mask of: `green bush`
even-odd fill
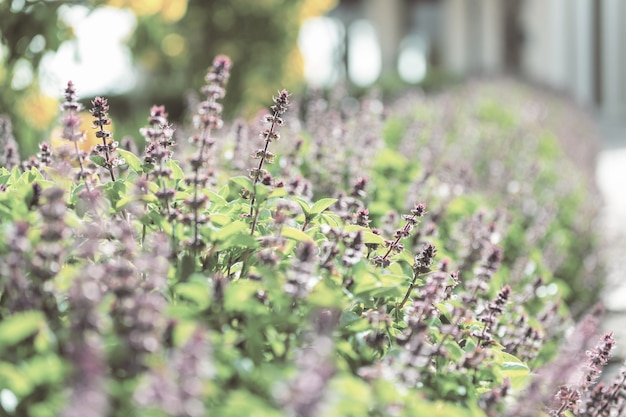
[[[79,105],[71,82],[66,89],[62,126],[68,147],[41,146],[39,155],[19,164],[5,153],[0,174],[0,227],[5,237],[0,246],[0,409],[4,415],[221,416],[509,416],[566,415],[576,408],[583,415],[598,415],[600,408],[622,408],[621,382],[604,391],[590,391],[615,342],[607,333],[585,359],[582,353],[594,345],[597,316],[587,316],[562,343],[573,322],[561,297],[564,292],[587,309],[593,297],[581,298],[586,272],[578,269],[593,253],[593,233],[580,214],[591,216],[596,206],[583,197],[590,187],[584,174],[573,169],[538,115],[518,113],[532,103],[527,89],[509,84],[506,90],[526,95],[503,106],[484,96],[490,86],[473,86],[432,98],[405,97],[385,108],[376,97],[365,97],[356,111],[313,94],[299,112],[287,91],[279,91],[262,124],[238,122],[222,130],[220,99],[224,96],[231,61],[222,55],[213,62],[193,126],[171,127],[163,107],[153,106],[144,130],[145,151],[137,152],[131,143],[117,144],[108,130],[108,101],[98,97],[92,103],[93,124],[101,141],[88,155],[76,146],[85,135],[77,130]],[[574,232],[589,239],[584,244],[571,242]]]

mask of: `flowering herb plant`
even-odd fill
[[[8,120],[1,119],[0,229],[5,237],[0,244],[0,410],[3,415],[60,416],[437,416],[521,416],[618,415],[623,409],[624,371],[611,383],[596,383],[614,348],[613,334],[598,335],[596,309],[575,325],[568,309],[587,309],[562,300],[562,291],[586,284],[583,271],[561,278],[572,266],[593,266],[593,238],[583,247],[568,243],[570,230],[592,237],[579,214],[592,215],[596,205],[581,197],[581,190],[594,192],[581,172],[575,185],[564,175],[572,160],[559,152],[559,141],[541,130],[540,112],[518,117],[487,101],[476,105],[470,92],[456,92],[461,103],[451,106],[449,99],[404,98],[384,109],[376,96],[364,97],[357,108],[312,93],[304,105],[285,90],[278,91],[261,123],[237,121],[225,127],[220,115],[232,61],[219,55],[208,73],[192,126],[174,126],[163,106],[154,106],[147,115],[142,153],[120,144],[109,131],[107,99],[94,98],[91,111],[99,142],[88,155],[76,145],[83,139],[76,114],[81,109],[73,83],[66,85],[61,134],[72,146],[54,149],[43,143],[39,155],[19,163]],[[555,200],[571,204],[565,214]]]

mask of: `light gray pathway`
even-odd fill
[[[607,309],[607,315],[603,323],[605,331],[614,331],[617,343],[617,356],[626,360],[626,125],[609,124],[603,123],[601,127],[604,143],[604,148],[598,156],[596,176],[597,182],[604,199],[604,206],[599,222],[602,232],[605,250],[604,255],[607,263],[608,273],[606,287],[603,294],[603,300]]]

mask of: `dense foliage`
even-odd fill
[[[3,415],[61,416],[319,416],[474,416],[603,415],[623,409],[623,376],[612,385],[595,385],[615,343],[611,334],[597,337],[598,309],[575,325],[561,296],[566,295],[574,308],[587,309],[598,284],[586,278],[596,272],[592,220],[596,208],[586,168],[566,156],[557,137],[548,129],[553,98],[537,101],[527,89],[512,84],[476,85],[432,98],[410,95],[386,107],[373,95],[359,102],[343,96],[338,88],[328,100],[314,93],[298,105],[286,90],[278,91],[261,123],[238,121],[223,128],[221,103],[230,73],[230,59],[219,55],[209,70],[192,126],[170,126],[163,106],[153,106],[142,134],[146,147],[140,153],[130,140],[120,144],[110,135],[107,99],[95,98],[90,109],[98,142],[88,152],[82,151],[81,108],[71,81],[65,91],[61,134],[66,144],[41,144],[39,155],[20,163],[7,119],[1,120],[0,225],[4,238],[0,246],[0,406]]]

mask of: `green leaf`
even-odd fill
[[[173,337],[174,345],[179,347],[184,345],[192,336],[196,331],[199,325],[193,321],[183,320],[178,322],[173,332]]]
[[[314,203],[310,210],[311,215],[316,215],[321,213],[336,202],[337,202],[337,199],[333,198],[323,198]]]
[[[307,298],[308,303],[314,306],[331,308],[335,307],[339,308],[345,305],[345,297],[340,288],[330,283],[326,280],[323,280],[316,284]]]
[[[217,194],[218,194],[225,200],[228,198],[230,191],[228,184],[224,184],[218,191]]]
[[[210,303],[210,293],[205,279],[203,282],[190,280],[192,281],[177,284],[174,289],[175,294],[183,299],[188,300],[196,304],[199,309],[202,310],[208,307]]]
[[[90,155],[89,158],[92,162],[99,166],[104,167],[105,167],[106,163],[106,159],[103,157],[99,155]]]
[[[418,414],[412,414],[418,417],[483,417],[485,416],[484,412],[476,407],[477,406],[469,407],[459,406],[451,403],[447,403],[440,401],[428,404],[420,404]]]
[[[351,311],[343,311],[340,317],[339,326],[340,328],[348,326],[362,319],[360,316]]]
[[[242,188],[252,191],[252,185],[253,185],[252,181],[249,177],[245,176],[239,176],[231,178],[230,177],[230,181]]]
[[[368,243],[380,245],[385,245],[385,240],[382,236],[376,235],[368,227],[360,226],[356,224],[349,224],[344,227],[344,230],[349,233],[360,232],[363,237],[363,243]]]
[[[226,199],[224,199],[221,195],[210,190],[204,190],[204,192],[209,198],[209,200],[211,204],[211,208],[213,209],[217,206],[218,207],[222,207],[226,205],[227,203]]]
[[[231,390],[221,408],[214,414],[224,417],[245,417],[249,416],[260,417],[282,417],[284,414],[278,411],[264,399],[249,391],[239,390],[235,391]]]
[[[128,183],[120,179],[115,180],[117,181],[112,182],[108,182],[104,184],[104,191],[106,196],[111,203],[114,208],[122,197],[127,195],[126,190],[127,184]]]
[[[196,257],[187,254],[182,257],[178,270],[179,274],[179,281],[182,282],[186,281],[189,276],[195,271],[196,265]]]
[[[223,214],[211,214],[210,219],[211,223],[218,226],[225,226],[231,222],[232,218]]]
[[[300,197],[294,195],[293,200],[299,204],[302,209],[304,214],[307,219],[310,215],[311,209],[311,207],[308,202]]]
[[[122,157],[132,170],[138,173],[143,173],[142,163],[140,159],[133,153],[129,151],[122,149],[117,149],[118,154]]]
[[[158,201],[158,199],[155,195],[151,194],[140,195],[138,196],[130,194],[124,197],[117,201],[115,208],[117,212],[124,209],[129,205],[135,202],[140,203],[154,203]]]
[[[454,361],[458,361],[464,356],[464,352],[463,351],[456,341],[452,340],[447,340],[444,344],[444,346],[450,358]]]
[[[516,357],[508,353],[494,350],[493,352],[496,362],[501,365],[501,372],[502,376],[510,379],[511,387],[515,390],[523,389],[529,381],[531,376],[529,367],[526,364]]]
[[[21,372],[35,385],[41,385],[59,382],[64,378],[64,365],[60,357],[55,354],[46,354],[48,355],[37,356],[24,363],[21,367]]]
[[[363,233],[364,243],[367,244],[373,244],[384,245],[385,241],[385,240],[382,236],[374,234],[373,232],[369,230],[365,230]]]
[[[25,311],[27,312],[16,313],[8,317],[1,322],[0,323],[0,352],[4,348],[16,345],[38,332],[41,327],[46,325],[42,311]]]
[[[238,220],[231,223],[224,227],[216,233],[215,238],[218,241],[224,241],[231,237],[231,236],[237,234],[241,234],[244,230],[248,235],[250,226],[246,223],[240,220]]]
[[[222,242],[221,247],[224,249],[235,247],[249,248],[253,249],[258,247],[258,243],[256,239],[250,235],[247,230],[229,236],[226,240]]]
[[[387,274],[382,274],[376,275],[366,272],[355,278],[356,283],[353,291],[355,295],[367,297],[384,297],[382,296],[398,297],[403,296],[407,288],[406,279],[403,275]]]
[[[263,202],[267,200],[269,196],[272,191],[271,187],[261,183],[257,183],[256,186],[256,201],[257,207]]]
[[[286,187],[277,187],[279,188],[274,188],[270,193],[268,197],[269,199],[285,197],[287,194],[287,190],[284,188]]]
[[[29,394],[33,388],[33,384],[15,365],[5,362],[0,362],[0,389],[7,388],[19,397],[22,397]]]
[[[211,216],[213,224],[227,224],[222,228],[217,230],[213,238],[215,241],[220,243],[220,249],[226,249],[234,247],[254,248],[258,246],[258,242],[250,234],[250,225],[246,222],[239,220],[234,221],[226,216],[221,215]]]
[[[340,220],[338,216],[333,213],[328,212],[324,212],[319,215],[318,219],[321,219],[320,223],[323,223],[328,225],[332,227],[338,227],[342,225],[342,221]]]
[[[334,404],[332,404],[330,411],[327,415],[346,416],[350,416],[355,417],[368,415],[371,407],[372,397],[372,390],[369,384],[361,379],[345,373],[335,376],[330,383],[329,390],[336,398]]]
[[[172,170],[172,178],[176,180],[179,180],[184,178],[184,173],[182,169],[180,167],[179,162],[174,160],[170,159],[165,164],[168,168]]]
[[[305,233],[299,230],[292,227],[287,226],[283,226],[281,230],[281,235],[290,239],[300,242],[307,241],[312,243],[313,239]]]
[[[227,312],[249,312],[256,309],[260,304],[255,298],[256,293],[261,289],[261,283],[259,282],[247,280],[239,280],[226,287],[224,298],[224,307]]]

